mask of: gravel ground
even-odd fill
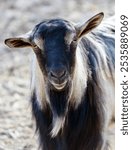
[[[0,0],[0,57],[0,118],[0,150],[37,150],[38,145],[37,140],[37,135],[35,135],[35,131],[34,122],[31,115],[31,110],[29,101],[30,77],[30,71],[31,49],[14,49],[12,50],[6,47],[3,42],[5,38],[11,37],[17,35],[25,33],[33,28],[35,24],[47,18],[61,17],[75,22],[84,20],[90,16],[99,12],[102,11],[105,13],[105,17],[107,17],[114,14],[114,0],[68,0],[65,2],[62,0],[53,0],[55,1],[47,0]]]

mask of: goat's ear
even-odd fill
[[[86,34],[98,26],[101,22],[104,16],[104,13],[102,12],[94,16],[84,23],[82,24],[80,24],[75,27],[77,32],[78,38],[79,38]]]
[[[24,39],[20,37],[21,38],[10,38],[5,40],[5,43],[8,47],[13,48],[19,48],[28,47],[32,45],[27,41]]]
[[[5,43],[8,47],[13,48],[19,48],[30,47],[31,46],[29,38],[30,38],[30,34],[31,32],[28,33],[19,37],[13,38],[9,38],[5,40]]]

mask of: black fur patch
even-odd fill
[[[69,93],[68,92],[68,88],[64,89],[66,90],[60,91],[51,90],[49,91],[50,99],[51,107],[53,112],[51,113],[55,114],[60,117],[65,115],[65,114],[67,107],[68,103],[68,99]]]

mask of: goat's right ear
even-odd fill
[[[9,38],[5,40],[5,43],[8,47],[13,48],[18,48],[31,47],[30,38],[32,32],[31,31],[27,33],[18,37],[14,38]]]
[[[19,37],[21,38],[10,38],[5,40],[5,43],[8,47],[13,48],[19,48],[30,47],[31,46],[30,42],[26,39]]]
[[[102,12],[94,16],[88,20],[84,23],[83,24],[79,24],[75,26],[77,33],[78,38],[82,37],[83,36],[91,31],[98,26],[101,22],[104,16],[104,13]]]

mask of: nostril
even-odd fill
[[[61,70],[60,72],[60,70],[57,70],[53,72],[52,70],[50,73],[51,77],[56,78],[61,78],[65,76],[66,75],[66,71],[65,70]]]
[[[64,69],[59,75],[59,77],[61,77],[65,76],[66,72]]]
[[[52,72],[50,72],[51,77],[57,78],[56,74]]]

